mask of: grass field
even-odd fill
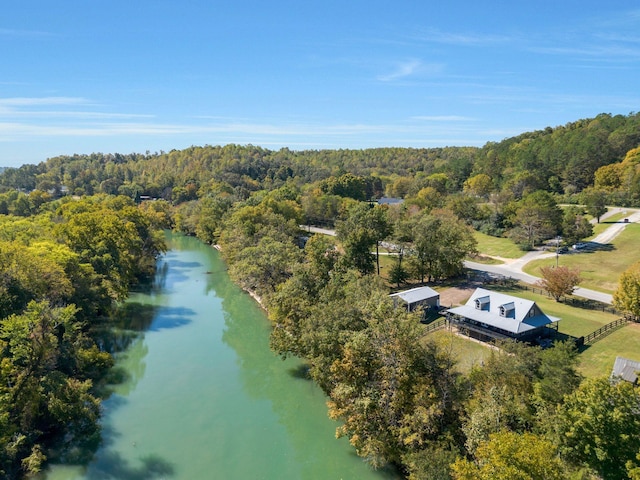
[[[640,324],[635,323],[633,324],[628,324],[620,329],[615,331],[608,336],[587,347],[580,355],[580,362],[579,369],[581,373],[587,377],[602,376],[606,376],[610,375],[616,356],[620,356],[636,360],[640,360]]]
[[[474,235],[478,243],[477,249],[481,254],[506,258],[515,259],[520,257],[525,253],[517,247],[511,239],[490,236],[476,231]]]
[[[584,251],[559,256],[559,264],[564,266],[580,268],[583,280],[579,286],[607,293],[613,293],[616,289],[619,275],[633,263],[640,261],[640,224],[629,224],[623,232],[614,239],[610,250]],[[528,263],[522,270],[532,275],[540,276],[539,267],[549,265],[555,265],[556,260],[554,256],[552,259],[536,260]]]
[[[579,356],[579,371],[587,377],[606,376],[610,374],[616,356],[622,356],[640,361],[640,324],[628,324],[583,349]],[[502,292],[535,301],[545,313],[554,316],[560,317],[559,328],[560,338],[578,337],[586,335],[619,318],[619,316],[597,310],[577,308],[565,303],[559,303],[548,297],[516,288]]]
[[[559,333],[576,338],[591,333],[604,325],[613,321],[620,317],[611,313],[583,308],[578,308],[563,302],[557,302],[546,295],[542,295],[518,288],[506,290],[498,289],[508,294],[534,301],[546,314],[561,318],[559,325]]]
[[[439,346],[447,351],[451,351],[454,357],[458,362],[458,367],[461,372],[467,372],[475,365],[481,364],[491,353],[491,347],[484,344],[461,337],[451,332],[447,329],[442,329],[429,334],[428,338],[434,340]]]

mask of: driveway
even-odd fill
[[[536,283],[540,278],[525,273],[521,270],[526,264],[533,260],[556,257],[556,253],[550,253],[543,250],[534,250],[527,253],[521,257],[514,260],[506,259],[505,263],[501,265],[487,265],[469,261],[465,262],[465,267],[475,270],[482,271],[509,276],[530,284]],[[611,225],[604,231],[587,243],[587,249],[590,244],[594,247],[611,243],[615,237],[621,233],[628,224],[635,223],[640,223],[640,210],[621,208],[616,207],[609,210],[606,214],[601,217],[601,221],[612,215],[622,212],[629,212],[628,222],[618,222]],[[612,304],[612,295],[580,287],[576,287],[574,295],[608,304]]]
[[[550,253],[543,250],[533,250],[516,259],[502,259],[506,263],[499,265],[488,265],[470,261],[464,261],[465,267],[474,270],[507,276],[533,285],[541,278],[527,274],[522,271],[523,266],[533,260],[556,257],[556,253]],[[601,221],[620,212],[629,212],[628,222],[618,222],[611,225],[604,231],[587,243],[587,249],[589,244],[596,244],[601,245],[608,244],[631,223],[640,223],[640,210],[616,207],[609,209],[607,213],[601,217]],[[574,295],[608,304],[612,304],[612,295],[580,287],[574,289]],[[335,236],[335,230],[325,229],[301,225],[302,229],[311,232]]]

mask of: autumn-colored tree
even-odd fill
[[[540,267],[543,278],[537,282],[536,285],[545,289],[558,303],[563,296],[571,295],[576,287],[581,282],[580,271],[576,268],[571,268],[564,266],[555,267],[551,266]]]
[[[640,466],[633,461],[629,460],[626,464],[627,472],[630,480],[640,480]],[[640,451],[636,456],[636,460],[640,463]]]
[[[478,448],[475,455],[476,461],[474,462],[464,459],[457,460],[452,466],[453,478],[457,480],[561,480],[566,478],[564,466],[555,453],[556,449],[550,441],[532,433],[519,434],[514,432],[503,431],[489,435],[489,440],[481,443]]]
[[[464,191],[468,192],[475,195],[485,198],[487,198],[492,189],[492,180],[490,176],[481,172],[480,174],[471,177],[464,182]]]
[[[334,386],[330,393],[329,413],[332,418],[345,421],[337,430],[337,436],[347,436],[359,455],[365,458],[376,468],[390,462],[399,462],[405,454],[428,447],[441,436],[459,412],[453,412],[456,387],[456,376],[453,372],[449,358],[444,356],[434,344],[427,342],[422,338],[424,334],[416,317],[402,309],[394,309],[389,298],[369,299],[366,310],[367,328],[353,334],[345,345],[343,353],[330,367]]]
[[[640,262],[637,262],[622,273],[618,281],[618,287],[613,296],[613,303],[616,308],[636,318],[640,318]]]

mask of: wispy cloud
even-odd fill
[[[80,119],[100,119],[104,120],[111,119],[124,119],[147,118],[154,118],[154,115],[146,114],[118,113],[114,113],[87,111],[15,111],[3,112],[2,108],[0,108],[0,117],[7,117],[7,116],[23,118],[60,118],[71,119],[75,118]]]
[[[0,107],[4,106],[9,107],[39,106],[52,105],[74,105],[89,104],[88,100],[81,97],[12,97],[10,98],[0,98]]]
[[[602,59],[609,62],[621,59],[636,59],[640,58],[640,49],[621,45],[582,45],[578,47],[570,46],[532,47],[529,50],[536,53],[576,57],[589,58],[596,59],[594,58]]]
[[[227,123],[196,125],[188,124],[175,124],[134,122],[112,123],[101,123],[74,125],[40,125],[16,122],[0,123],[0,138],[8,139],[18,136],[111,136],[134,135],[176,135],[210,133],[227,133],[253,135],[281,135],[302,136],[349,135],[367,133],[377,133],[386,131],[393,127],[386,125],[348,124],[322,125],[312,124],[277,124],[237,123],[233,122]]]
[[[421,75],[421,76],[428,75],[433,75],[441,73],[444,69],[443,64],[427,64],[415,59],[397,63],[390,73],[384,74],[377,77],[378,80],[384,82],[391,82],[405,79],[409,77]]]
[[[51,34],[47,32],[41,31],[24,30],[14,29],[0,28],[0,35],[3,36],[26,37],[37,37],[50,36]]]
[[[0,98],[0,118],[41,118],[78,119],[98,119],[102,120],[117,119],[148,118],[153,118],[153,115],[141,114],[110,112],[106,112],[87,110],[67,110],[66,107],[87,108],[95,108],[96,104],[91,102],[87,99],[80,97],[12,97],[10,98]],[[46,111],[40,108],[47,107]],[[57,111],[55,107],[61,107]]]
[[[485,46],[505,43],[514,41],[513,37],[504,35],[488,34],[461,33],[451,32],[445,32],[431,28],[422,31],[415,35],[414,39],[424,42],[428,42],[462,46]]]
[[[475,121],[475,119],[471,117],[462,116],[454,115],[442,115],[440,116],[415,116],[411,117],[412,120],[432,122],[462,122]]]

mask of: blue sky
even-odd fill
[[[499,1],[414,1],[342,0],[338,1],[158,0],[12,0],[4,3],[0,23],[0,167],[36,163],[60,154],[103,152],[124,153],[181,149],[193,145],[253,144],[276,150],[284,146],[294,150],[332,148],[479,146],[527,131],[563,124],[602,113],[625,114],[638,111],[640,100],[640,5],[627,1],[562,0],[527,2]]]

